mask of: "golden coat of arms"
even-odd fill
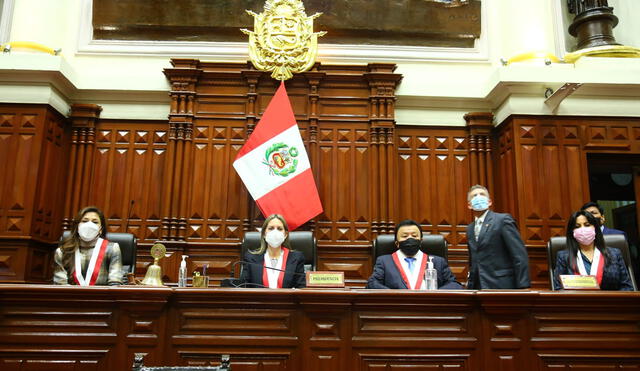
[[[254,31],[244,29],[240,30],[249,36],[249,52],[251,61],[257,69],[265,71],[272,71],[272,77],[280,81],[290,79],[296,73],[307,71],[314,65],[317,54],[317,38],[327,32],[313,32],[313,20],[323,13],[317,13],[308,17],[305,12],[303,3],[299,0],[266,0],[263,13],[257,14],[249,10],[246,11],[254,17]]]

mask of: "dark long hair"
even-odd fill
[[[71,231],[68,237],[63,240],[59,245],[62,252],[62,264],[69,273],[73,272],[74,268],[73,260],[75,249],[80,246],[80,239],[78,231],[79,224],[86,213],[93,212],[97,213],[101,222],[101,227],[100,238],[106,239],[107,224],[103,212],[98,208],[94,206],[87,206],[79,211],[72,222]]]
[[[604,263],[607,264],[609,259],[609,252],[606,246],[600,225],[600,221],[591,214],[583,210],[575,212],[569,217],[566,230],[566,244],[569,255],[569,264],[572,270],[577,271],[577,255],[580,245],[573,235],[573,232],[576,227],[576,221],[579,216],[584,216],[591,225],[594,226],[596,235],[595,236],[594,245],[601,253],[604,259]]]

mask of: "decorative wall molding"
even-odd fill
[[[248,43],[226,42],[138,41],[104,40],[93,40],[92,13],[92,0],[82,0],[81,17],[78,35],[78,54],[85,55],[135,55],[185,57],[194,57],[224,61],[245,62],[248,58]],[[392,62],[399,62],[403,61],[412,62],[438,61],[447,62],[489,62],[489,54],[487,26],[491,20],[486,9],[488,5],[485,0],[482,2],[481,37],[476,40],[475,48],[453,48],[431,47],[356,45],[319,44],[318,59],[324,63],[339,62],[356,62],[367,63],[371,61]]]

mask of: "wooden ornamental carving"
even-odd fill
[[[493,115],[489,112],[474,112],[463,115],[469,131],[469,153],[471,184],[480,184],[486,186],[489,190],[493,191],[493,181],[492,150],[493,144],[491,140],[493,125]]]
[[[200,70],[194,69],[195,63],[184,65],[178,65],[171,63],[177,68],[164,70],[171,83],[170,95],[171,99],[167,151],[167,159],[164,173],[163,206],[161,240],[176,241],[184,242],[187,231],[187,199],[192,177],[191,168],[192,164],[193,126],[195,95],[195,86]]]
[[[95,146],[95,133],[96,123],[102,110],[100,106],[92,104],[75,104],[71,106],[70,118],[71,126],[71,140],[69,152],[69,175],[66,181],[66,198],[64,208],[64,212],[63,229],[67,230],[71,228],[72,220],[80,209],[86,206],[89,199],[89,192],[90,188]]]

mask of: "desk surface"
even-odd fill
[[[296,289],[163,288],[127,286],[115,287],[90,287],[23,285],[0,285],[0,370],[129,370],[135,353],[146,352],[145,365],[198,365],[217,364],[221,354],[231,354],[232,370],[389,370],[404,369],[419,370],[451,368],[458,370],[567,370],[571,368],[605,369],[618,368],[640,370],[640,292],[559,292],[522,290],[413,292],[404,290]]]

